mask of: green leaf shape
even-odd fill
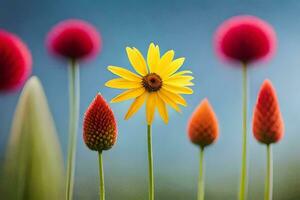
[[[2,179],[2,189],[1,196],[4,195],[4,199],[25,200],[58,200],[63,199],[62,195],[64,190],[64,185],[63,160],[60,145],[58,141],[56,130],[41,83],[37,77],[31,77],[27,82],[20,96],[14,117],[4,165],[4,173]]]

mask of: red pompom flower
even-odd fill
[[[253,133],[255,138],[260,142],[265,144],[269,144],[278,142],[283,136],[284,132],[284,125],[279,106],[275,90],[269,80],[265,80],[260,90],[255,108],[254,112],[253,121]]]
[[[200,146],[203,148],[206,146],[211,144],[217,140],[219,133],[218,123],[217,118],[214,112],[212,107],[207,99],[204,99],[196,109],[192,115],[189,122],[188,127],[188,135],[191,142]]]
[[[77,60],[84,59],[95,56],[99,52],[101,48],[101,39],[100,35],[97,31],[96,28],[87,22],[80,20],[71,19],[61,22],[55,26],[53,28],[48,35],[47,40],[47,44],[49,51],[55,54],[65,58]]]
[[[31,54],[26,45],[22,42],[20,38],[13,34],[3,30],[0,30],[0,91],[8,91],[16,89],[22,85],[31,73],[32,61]]]
[[[98,93],[88,108],[85,114],[83,125],[83,138],[85,143],[89,149],[97,151],[107,150],[111,148],[116,142],[117,138],[117,127],[115,118],[113,113],[111,109],[103,97]]]
[[[215,47],[218,55],[222,58],[232,61],[236,61],[241,62],[247,64],[256,61],[269,58],[273,55],[276,47],[276,36],[274,31],[272,27],[266,22],[258,18],[253,16],[239,16],[233,17],[222,24],[218,29],[215,35]]]

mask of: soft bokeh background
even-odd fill
[[[109,64],[130,67],[125,52],[125,46],[135,46],[145,54],[150,42],[158,43],[162,50],[174,49],[177,56],[186,56],[185,69],[190,69],[194,72],[195,80],[194,95],[186,96],[189,106],[183,109],[183,115],[170,110],[170,123],[166,126],[159,118],[155,121],[153,132],[156,190],[156,197],[160,200],[183,200],[196,199],[198,159],[198,149],[190,144],[186,136],[186,124],[192,111],[203,98],[208,97],[214,107],[220,123],[220,137],[217,143],[206,150],[206,191],[207,199],[231,200],[236,198],[239,175],[241,152],[241,70],[220,62],[215,56],[212,44],[212,38],[215,30],[222,21],[234,15],[243,14],[251,14],[263,18],[273,25],[276,30],[279,42],[277,54],[271,62],[258,64],[250,70],[250,95],[249,108],[251,112],[260,86],[265,78],[270,78],[277,90],[286,127],[286,134],[283,140],[274,146],[274,200],[293,200],[300,199],[300,156],[299,134],[300,108],[300,78],[300,28],[299,19],[300,1],[263,0],[242,1],[236,0],[219,1],[205,0],[186,1],[174,0],[155,1],[129,0],[125,1],[73,0],[58,1],[48,0],[1,0],[0,15],[0,27],[19,34],[32,50],[34,62],[33,74],[38,76],[43,83],[56,124],[65,159],[67,150],[68,107],[67,72],[66,63],[50,57],[44,47],[45,37],[50,28],[59,21],[69,18],[81,18],[94,24],[101,32],[103,39],[103,52],[93,62],[82,63],[81,74],[81,120],[85,110],[97,92],[101,92],[107,100],[116,95],[119,91],[103,87],[105,82],[114,76],[105,69]],[[140,200],[147,199],[147,173],[146,128],[143,110],[127,122],[122,119],[131,102],[111,105],[118,119],[119,135],[117,146],[104,154],[107,195],[108,200]],[[78,135],[75,193],[75,199],[97,199],[98,189],[97,154],[88,150],[82,142],[81,130]],[[263,199],[265,163],[265,146],[258,144],[253,138],[249,126],[249,200]],[[10,94],[0,94],[0,158],[3,160],[13,114],[20,92]],[[252,111],[248,118],[250,125]]]

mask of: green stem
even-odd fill
[[[273,169],[272,152],[271,146],[269,143],[267,146],[267,171],[265,187],[265,200],[272,200],[273,181]]]
[[[199,171],[198,188],[198,200],[204,200],[204,193],[205,195],[204,186],[204,149],[202,146],[200,149],[200,154]]]
[[[243,200],[247,199],[247,97],[248,99],[247,94],[247,65],[245,64],[243,64],[243,95],[243,104],[242,102],[243,110],[243,132],[242,151],[242,164],[240,184],[239,195],[239,200]]]
[[[149,182],[149,200],[154,200],[154,183],[153,166],[153,161],[152,144],[152,140],[151,125],[149,125],[147,126],[148,146],[148,166]]]
[[[105,192],[104,179],[103,166],[102,151],[98,151],[99,168],[100,186],[100,194],[99,199],[101,200],[105,200]]]
[[[78,128],[79,110],[80,90],[79,67],[74,59],[70,61],[69,72],[69,145],[68,149],[67,168],[66,191],[66,200],[72,200],[73,196],[74,179],[75,171],[75,162],[76,152],[77,134]]]

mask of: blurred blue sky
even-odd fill
[[[241,144],[241,70],[219,61],[215,56],[212,44],[212,37],[218,25],[231,16],[242,14],[249,14],[258,16],[272,24],[277,32],[278,42],[278,50],[275,56],[270,62],[257,64],[250,69],[249,78],[250,82],[249,121],[250,126],[252,111],[260,85],[265,78],[270,78],[277,90],[286,128],[285,137],[279,144],[274,145],[275,198],[282,195],[279,189],[294,187],[286,183],[280,184],[284,178],[296,181],[300,176],[291,173],[287,170],[287,163],[294,165],[299,164],[300,138],[298,124],[300,120],[300,78],[300,28],[299,19],[300,1],[294,0],[287,1],[273,0],[260,1],[256,0],[249,1],[229,0],[224,1],[200,0],[175,0],[153,1],[131,0],[124,1],[74,0],[57,1],[49,0],[1,0],[0,15],[0,27],[18,34],[27,44],[32,51],[34,63],[33,74],[41,79],[56,123],[64,155],[66,158],[67,144],[68,112],[67,63],[49,56],[44,46],[46,34],[53,25],[62,20],[70,18],[78,18],[86,20],[95,25],[101,33],[103,40],[103,51],[94,61],[81,64],[81,120],[85,110],[97,92],[101,92],[105,98],[109,100],[120,92],[116,90],[105,88],[103,84],[114,76],[105,69],[111,64],[130,68],[125,50],[125,46],[135,46],[145,54],[150,42],[158,43],[162,51],[174,49],[177,57],[187,57],[183,69],[190,69],[194,72],[195,80],[194,95],[185,96],[189,105],[181,115],[170,110],[170,122],[167,126],[157,117],[153,129],[153,137],[157,191],[166,190],[178,195],[176,199],[185,199],[184,193],[189,193],[192,197],[196,197],[196,188],[198,161],[198,149],[189,142],[186,136],[186,124],[192,111],[204,97],[208,97],[216,112],[220,125],[220,137],[216,144],[208,148],[206,155],[207,189],[212,198],[221,197],[214,193],[214,188],[226,186],[223,192],[223,199],[232,199],[236,194],[240,167]],[[112,105],[118,120],[119,134],[117,145],[111,150],[104,154],[108,193],[113,200],[115,187],[122,193],[125,199],[133,199],[136,195],[135,187],[128,187],[135,184],[142,192],[140,199],[145,199],[147,187],[146,127],[143,108],[135,117],[125,122],[123,118],[131,101]],[[88,194],[88,188],[97,192],[97,155],[86,148],[82,140],[82,134],[80,130],[78,137],[76,183],[76,196],[82,199],[95,198],[95,194]],[[265,148],[254,140],[249,126],[250,195],[254,198],[263,191],[263,181]],[[3,158],[12,118],[19,93],[0,95],[0,158]],[[164,199],[172,199],[170,195]]]

